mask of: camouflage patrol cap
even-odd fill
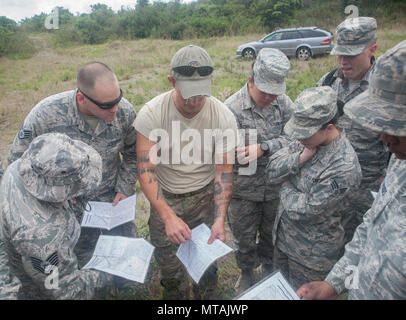
[[[285,79],[290,69],[290,63],[287,57],[280,50],[271,48],[263,48],[259,53],[255,61],[253,68],[254,83],[259,90],[272,95],[280,95],[285,93],[286,89],[286,84]]]
[[[28,192],[38,199],[50,202],[62,202],[66,200],[73,199],[89,192],[98,186],[102,177],[102,161],[100,156],[94,149],[83,142],[69,138],[68,136],[60,133],[46,133],[34,139],[22,156],[18,165],[18,172]]]
[[[384,133],[396,136],[406,136],[406,39],[394,47],[390,49],[376,61],[376,65],[370,76],[368,89],[364,92],[348,102],[344,108],[344,112],[354,121],[358,123],[362,126],[376,132]]]
[[[173,57],[171,63],[171,74],[175,79],[183,98],[186,99],[196,96],[211,96],[211,89],[212,73],[204,76],[200,75],[197,70],[190,76],[186,76],[179,73],[174,70],[175,68],[188,66],[195,67],[209,67],[213,68],[213,63],[208,53],[203,48],[193,45],[188,45],[177,51]]]
[[[340,56],[356,56],[363,52],[371,42],[377,39],[377,23],[375,19],[370,17],[358,17],[354,18],[349,18],[343,21],[336,29],[336,43],[330,54]]]
[[[337,94],[330,86],[322,86],[320,87],[306,89],[298,96],[293,105],[293,114],[290,120],[286,124],[284,128],[285,133],[293,138],[300,140],[310,137],[318,131],[325,124],[334,118],[337,112]]]

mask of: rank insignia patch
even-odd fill
[[[20,129],[18,133],[19,140],[20,139],[28,139],[32,137],[32,132],[33,131],[29,130]]]
[[[30,257],[31,261],[32,264],[34,269],[44,274],[46,274],[45,270],[48,265],[58,266],[59,261],[57,252],[55,252],[49,256],[45,261],[43,261],[40,259],[34,257]]]

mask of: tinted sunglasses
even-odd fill
[[[201,76],[206,76],[210,75],[213,71],[214,70],[213,67],[209,66],[193,67],[195,66],[180,66],[173,68],[173,71],[180,74],[180,75],[189,77],[193,75],[197,69],[198,74]]]
[[[121,87],[120,90],[120,96],[116,99],[112,101],[108,102],[99,102],[93,99],[86,94],[80,89],[78,88],[79,91],[89,100],[93,103],[97,105],[99,108],[104,109],[110,109],[120,102],[123,96],[123,93]]]

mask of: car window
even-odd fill
[[[270,41],[281,40],[282,34],[281,32],[276,32],[278,33],[274,33],[265,38],[264,41]]]
[[[302,38],[300,34],[296,31],[290,31],[286,32],[283,32],[282,40],[285,40],[298,39]]]
[[[303,36],[305,38],[322,37],[328,36],[326,34],[320,31],[312,30],[300,30],[300,32]]]

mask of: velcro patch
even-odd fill
[[[49,256],[45,261],[43,261],[40,259],[34,257],[30,257],[31,261],[32,264],[34,269],[44,274],[46,274],[45,271],[47,266],[51,265],[56,266],[58,266],[59,262],[58,256],[57,252],[55,252]]]
[[[20,129],[18,133],[19,140],[20,139],[28,139],[32,137],[32,132],[33,131],[29,130]]]
[[[336,181],[334,179],[332,183],[331,182],[331,187],[333,191],[336,190],[340,189],[339,188],[339,187]]]

